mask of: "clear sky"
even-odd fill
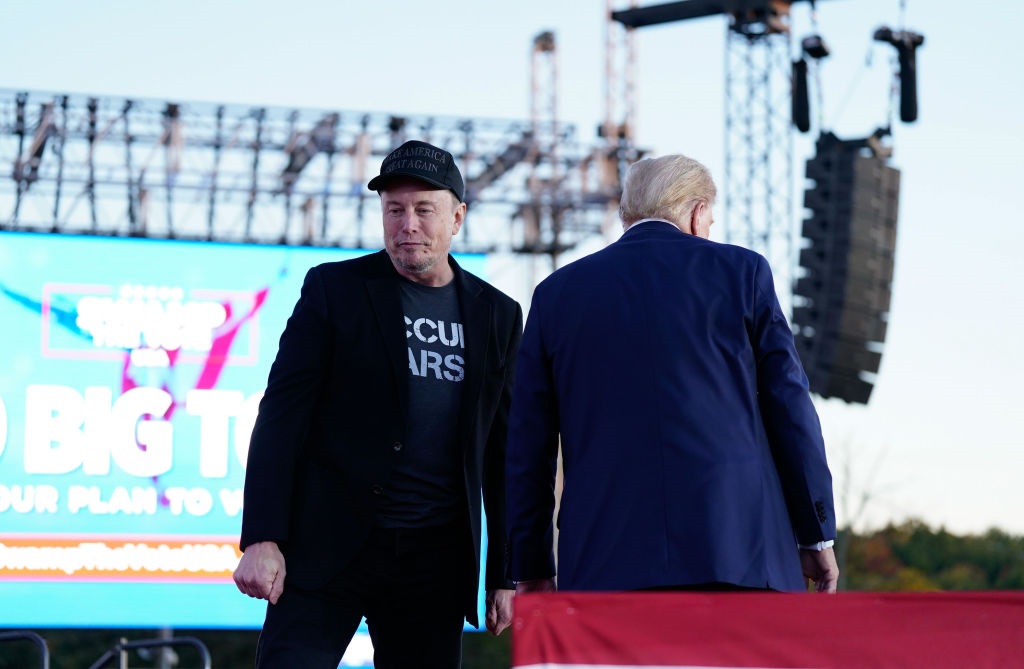
[[[1024,60],[1018,32],[1024,21],[1024,3],[994,0],[963,3],[935,0],[820,0],[817,27],[833,51],[821,67],[824,126],[844,138],[863,137],[888,121],[893,48],[870,39],[877,26],[905,27],[926,36],[918,55],[919,121],[894,125],[892,164],[902,172],[898,244],[890,322],[879,379],[868,407],[818,401],[843,518],[863,528],[914,517],[961,534],[995,527],[1024,534],[1024,389],[1023,224],[1012,198],[1022,190]],[[471,0],[281,1],[253,0],[57,0],[4,3],[0,32],[0,88],[193,101],[423,114],[524,118],[529,116],[529,63],[533,36],[546,29],[556,32],[561,118],[587,139],[603,117],[605,0],[521,0],[513,4]],[[683,152],[706,162],[721,181],[724,149],[724,18],[712,18],[638,30],[637,141],[656,154]],[[811,30],[809,2],[793,8],[794,49]],[[797,175],[811,154],[815,130],[796,141]]]

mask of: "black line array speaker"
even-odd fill
[[[878,372],[888,320],[894,264],[898,206],[899,172],[869,150],[868,140],[841,140],[831,133],[823,133],[816,143],[816,155],[806,163],[806,175],[815,185],[805,192],[804,207],[811,213],[803,222],[802,233],[806,246],[801,249],[799,263],[804,272],[794,286],[793,326],[797,349],[814,393],[866,405],[873,387],[874,375]]]

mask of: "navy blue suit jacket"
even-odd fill
[[[260,541],[276,541],[286,558],[287,582],[309,590],[323,586],[359,553],[374,523],[376,507],[409,432],[417,428],[407,424],[409,367],[398,274],[384,250],[361,258],[316,266],[307,273],[300,297],[284,331],[252,433],[246,471],[241,548]],[[505,443],[514,364],[522,328],[522,310],[514,300],[461,268],[449,256],[460,301],[466,344],[465,386],[457,426],[465,486],[467,563],[475,566],[456,587],[464,600],[468,619],[477,625],[477,592],[481,549],[482,499],[487,522],[486,590],[511,587],[507,579],[504,483]]]
[[[614,590],[721,582],[781,590],[805,590],[797,546],[834,538],[836,529],[831,482],[820,426],[789,326],[778,303],[769,266],[762,256],[740,247],[712,242],[683,232],[666,221],[636,224],[611,246],[558,270],[536,287],[517,363],[507,455],[511,577],[520,580],[553,577],[552,528],[555,469],[560,435],[565,479],[558,517],[558,587],[563,590]]]

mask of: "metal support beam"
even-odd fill
[[[796,234],[793,204],[793,145],[789,114],[790,86],[789,32],[766,32],[751,34],[749,25],[738,31],[735,24],[728,28],[726,39],[724,225],[726,242],[738,244],[757,251],[766,257],[771,265],[783,309],[788,312],[794,263],[793,241]]]
[[[598,167],[591,162],[592,148],[581,145],[572,126],[558,122],[556,107],[557,74],[553,34],[537,44],[535,69],[538,76],[534,118],[528,121],[415,116],[373,113],[116,99],[0,90],[0,164],[8,165],[8,178],[0,178],[0,230],[24,230],[376,249],[383,244],[379,225],[364,225],[364,202],[376,203],[376,195],[366,189],[367,175],[376,171],[383,157],[407,137],[427,140],[450,149],[462,166],[471,200],[466,222],[453,247],[458,252],[504,251],[557,257],[589,238],[599,236],[611,195],[592,185]],[[520,212],[531,207],[543,212],[535,230],[526,230]]]

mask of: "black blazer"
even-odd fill
[[[241,548],[260,541],[277,541],[286,559],[286,582],[311,590],[323,586],[361,550],[373,522],[376,505],[408,433],[416,428],[406,424],[408,401],[408,357],[398,275],[385,251],[358,258],[314,267],[306,275],[300,297],[282,335],[252,434],[245,480]],[[465,548],[472,553],[474,569],[463,582],[467,619],[478,626],[476,599],[480,570],[481,494],[486,512],[488,542],[485,589],[513,587],[506,574],[505,490],[504,486],[505,442],[515,358],[521,336],[523,316],[519,303],[459,267],[449,256],[460,301],[466,344],[466,367],[458,430],[463,453],[467,526]]]

